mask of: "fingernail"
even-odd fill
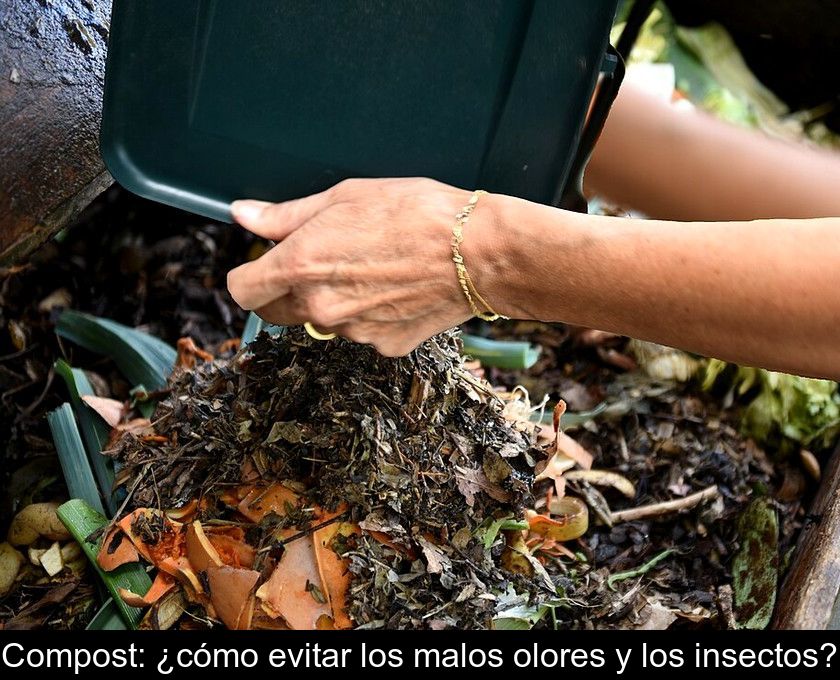
[[[234,218],[239,222],[252,222],[258,220],[265,208],[272,205],[268,202],[253,200],[236,200],[231,205],[231,212]]]

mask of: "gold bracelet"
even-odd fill
[[[464,240],[463,229],[477,205],[479,198],[488,192],[481,190],[476,190],[472,195],[469,202],[456,216],[456,220],[452,230],[451,250],[458,280],[465,297],[474,316],[486,321],[492,321],[509,318],[495,312],[482,296],[477,291],[466,269],[463,258],[460,252],[460,246]],[[477,300],[487,311],[481,311],[476,304]]]

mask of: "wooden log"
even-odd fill
[[[112,182],[99,157],[98,140],[110,5],[109,0],[1,0],[0,5],[0,265],[20,260],[67,224]]]
[[[813,630],[840,629],[840,446],[823,471],[821,486],[815,498],[807,521],[801,532],[791,566],[779,593],[772,627],[776,629],[808,629]]]

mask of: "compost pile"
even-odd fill
[[[76,495],[65,487],[46,415],[68,399],[68,391],[51,367],[58,357],[83,370],[95,389],[102,426],[125,436],[107,447],[123,466],[118,475],[128,500],[106,537],[86,527],[72,542],[46,532],[33,545],[3,548],[15,559],[18,574],[0,603],[0,625],[11,628],[80,628],[107,611],[93,587],[98,575],[74,554],[102,543],[105,562],[129,561],[113,572],[137,576],[121,594],[106,581],[115,602],[124,595],[144,609],[128,612],[131,625],[182,628],[243,622],[241,609],[252,612],[251,628],[283,626],[251,601],[283,561],[301,568],[302,590],[289,602],[306,615],[326,610],[326,602],[346,602],[352,618],[332,624],[437,627],[457,624],[502,627],[608,628],[733,627],[751,615],[737,606],[739,582],[764,586],[750,557],[788,556],[804,522],[813,484],[797,458],[781,460],[741,434],[740,408],[724,391],[705,392],[697,382],[656,381],[634,362],[627,340],[595,331],[527,322],[470,326],[468,333],[539,344],[540,360],[530,369],[507,370],[456,359],[452,336],[443,336],[407,359],[394,361],[341,341],[315,343],[297,329],[277,341],[264,336],[237,355],[236,341],[245,319],[224,290],[226,271],[265,248],[242,231],[200,222],[117,191],[103,197],[64,241],[48,244],[27,267],[0,271],[0,320],[8,332],[0,340],[0,409],[5,437],[3,515],[7,522],[36,509],[55,508]],[[66,307],[110,319],[182,346],[182,362],[165,391],[147,395],[160,405],[150,421],[138,420],[136,384],[120,366],[54,334]],[[779,515],[778,535],[751,535],[752,502],[763,495],[764,515]],[[211,612],[198,590],[228,593],[232,609]],[[205,568],[187,569],[180,553],[191,537]],[[560,398],[568,405],[560,433],[551,433],[551,410]],[[129,529],[150,558],[115,540],[122,525]],[[498,457],[512,470],[511,479],[489,483]],[[532,448],[526,417],[542,421],[537,449]],[[511,401],[510,394],[529,395],[535,412]],[[187,336],[217,357],[209,357],[177,339]],[[58,574],[50,576],[43,553],[53,555]],[[532,462],[535,482],[533,500],[527,496]],[[151,589],[146,563],[158,562]],[[237,588],[219,581],[244,575]]]
[[[274,618],[302,620],[288,600],[272,611],[272,577],[283,565],[284,554],[331,527],[341,540],[330,548],[343,556],[350,575],[343,587],[330,584],[319,561],[322,584],[306,582],[310,607],[335,599],[335,590],[341,590],[353,626],[486,628],[515,592],[526,605],[554,594],[554,586],[543,568],[502,569],[505,541],[486,540],[490,524],[497,533],[505,518],[521,518],[532,500],[533,467],[546,456],[533,445],[533,428],[519,427],[504,416],[502,403],[483,383],[464,370],[456,333],[445,333],[423,344],[407,358],[389,359],[347,341],[316,342],[298,328],[275,338],[266,333],[231,358],[197,363],[191,370],[177,369],[148,429],[127,427],[112,453],[122,467],[130,507],[140,509],[120,524],[130,536],[146,531],[148,543],[160,542],[165,533],[137,525],[156,521],[147,509],[188,509],[171,516],[194,521],[210,532],[222,525],[243,526],[256,554],[249,568],[270,585],[257,590],[257,599]],[[299,625],[327,624],[314,617]]]

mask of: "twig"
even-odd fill
[[[131,499],[138,486],[139,486],[145,475],[151,466],[151,461],[144,464],[143,468],[137,476],[127,493],[126,497],[123,501],[120,506],[114,514],[110,524],[108,525],[110,526],[116,523],[116,518],[121,516]]]
[[[21,350],[6,355],[0,356],[0,363],[11,360],[16,359],[30,352],[40,345],[36,343],[31,345],[30,345]]]
[[[47,376],[43,390],[36,399],[19,413],[16,419],[16,422],[28,417],[40,404],[46,396],[54,380],[54,368],[51,367]]]
[[[713,485],[683,498],[612,512],[611,519],[615,523],[658,517],[663,515],[685,511],[694,507],[705,501],[717,498],[720,494],[717,486]]]
[[[573,488],[581,494],[586,502],[600,520],[608,527],[612,527],[615,522],[614,515],[610,508],[608,503],[602,493],[585,480],[580,480],[579,484],[572,484]]]
[[[279,539],[264,547],[256,551],[260,554],[267,552],[274,548],[281,547],[293,541],[304,537],[313,533],[318,530],[334,523],[346,520],[349,516],[349,510],[317,525],[311,526],[307,529],[299,532],[284,539]]]

